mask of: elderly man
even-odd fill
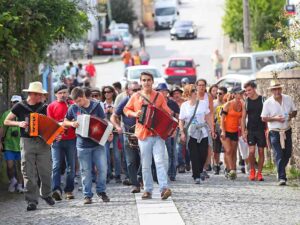
[[[271,82],[271,86],[269,88],[272,94],[263,104],[263,109],[261,115],[263,121],[268,123],[270,141],[273,151],[276,164],[279,182],[279,185],[286,185],[287,178],[286,177],[286,167],[288,163],[291,156],[292,150],[292,137],[291,139],[292,130],[290,124],[291,119],[297,116],[297,111],[294,103],[291,97],[282,93],[283,86],[276,80]]]
[[[24,181],[24,185],[26,190],[25,195],[25,200],[28,202],[27,211],[36,210],[38,202],[39,195],[41,192],[41,197],[50,205],[54,205],[55,203],[51,196],[51,154],[50,147],[44,140],[39,137],[31,137],[26,130],[29,126],[28,121],[29,115],[34,112],[46,115],[47,113],[47,105],[41,102],[43,94],[48,93],[42,89],[42,82],[31,82],[28,89],[24,89],[23,92],[27,92],[28,94],[26,101],[20,102],[14,105],[4,122],[4,125],[9,126],[20,126],[21,136],[20,144],[22,152],[21,156],[22,166],[22,170]],[[41,182],[41,191],[39,191],[39,187],[37,181],[37,177],[39,177]]]

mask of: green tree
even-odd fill
[[[249,0],[250,8],[250,21],[251,31],[252,47],[257,50],[264,49],[271,49],[271,43],[264,36],[269,32],[276,35],[277,31],[275,24],[282,19],[281,14],[284,6],[286,2],[285,0]],[[223,18],[222,26],[225,33],[229,36],[232,41],[239,42],[243,42],[243,0],[226,0],[225,5],[225,14]]]
[[[47,50],[54,42],[59,41],[76,39],[80,37],[91,27],[86,13],[79,5],[77,0],[7,0],[0,2],[0,76],[2,80],[8,80],[11,91],[17,91],[22,88],[22,83],[24,78],[24,74],[29,73],[37,73],[37,65],[43,60]]]
[[[133,21],[137,19],[136,14],[135,14],[133,5],[132,0],[110,0],[111,4],[112,19],[116,21],[118,23],[127,23],[130,25],[132,25]]]

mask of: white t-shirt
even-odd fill
[[[206,122],[205,119],[205,115],[209,114],[210,112],[207,102],[204,100],[200,100],[198,106],[195,116],[191,124],[201,124]],[[195,110],[195,106],[197,105],[190,105],[190,101],[187,101],[181,104],[180,110],[179,119],[185,121],[185,123],[189,123],[190,120]],[[202,128],[202,131],[204,135],[203,137],[207,137],[208,135],[208,134],[205,128]]]
[[[83,83],[85,80],[87,73],[84,69],[80,69],[82,70],[79,70],[77,78],[78,83]]]
[[[265,117],[284,116],[282,117],[288,118],[289,113],[297,110],[293,101],[291,97],[287,95],[282,94],[282,104],[275,100],[273,96],[272,96],[265,101],[263,105],[263,109],[261,115],[261,117]],[[286,129],[290,126],[290,122],[286,119],[283,123],[275,121],[271,122],[268,122],[268,127],[271,129]]]

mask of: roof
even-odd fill
[[[144,65],[140,65],[136,66],[132,66],[126,68],[129,70],[142,69],[154,69],[158,70],[158,68],[154,66]]]
[[[178,60],[183,60],[190,61],[194,61],[194,59],[192,58],[187,58],[189,57],[185,58],[181,57],[183,58],[171,58],[167,61]]]

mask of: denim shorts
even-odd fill
[[[16,152],[16,151],[5,150],[4,152],[4,156],[5,160],[21,160],[21,153],[20,151]]]

